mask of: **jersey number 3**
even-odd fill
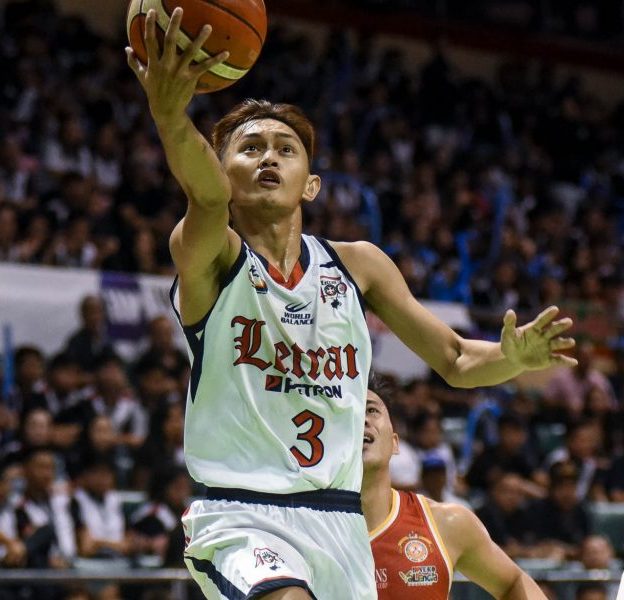
[[[305,410],[295,416],[292,420],[296,427],[300,428],[309,422],[311,424],[306,431],[297,435],[297,439],[305,441],[310,445],[311,451],[308,457],[295,446],[291,446],[290,450],[302,467],[310,467],[314,466],[320,462],[324,455],[324,446],[322,442],[318,437],[324,428],[324,419],[318,415],[308,410]]]

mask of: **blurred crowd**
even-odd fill
[[[448,0],[433,2],[426,0],[348,0],[352,6],[365,6],[381,11],[414,11],[419,15],[448,19],[501,25],[509,28],[538,33],[550,32],[599,41],[623,41],[624,7],[622,0],[604,0],[600,2],[591,2],[587,0],[475,0],[468,3],[460,0]],[[332,5],[332,0],[319,0],[325,4]]]
[[[615,522],[591,507],[617,507],[624,502],[624,354],[617,325],[624,316],[624,103],[614,107],[586,88],[580,78],[561,79],[553,66],[502,62],[494,84],[463,75],[451,62],[443,40],[433,46],[429,60],[414,71],[409,57],[396,48],[379,49],[375,38],[329,30],[322,46],[285,27],[274,27],[258,64],[236,87],[194,101],[192,115],[202,133],[239,100],[251,96],[299,104],[319,128],[315,167],[325,181],[320,197],[305,209],[306,232],[338,240],[372,239],[394,259],[415,296],[469,305],[485,330],[509,307],[530,314],[553,302],[575,310],[597,310],[610,317],[613,348],[604,374],[604,359],[591,339],[580,339],[577,370],[557,372],[539,393],[505,386],[486,391],[453,391],[437,379],[396,382],[393,412],[402,447],[391,468],[396,486],[420,490],[433,498],[470,503],[495,538],[513,558],[584,568],[617,567],[624,534],[614,543]],[[37,347],[19,347],[15,354],[15,383],[0,407],[0,562],[3,566],[57,567],[95,558],[139,564],[148,556],[161,565],[179,565],[184,542],[178,517],[197,489],[185,473],[182,452],[183,408],[189,372],[186,356],[174,345],[170,319],[162,315],[150,322],[143,351],[132,363],[120,359],[107,332],[102,299],[91,295],[80,302],[81,329],[69,333],[54,356],[44,356]],[[185,211],[186,200],[169,173],[142,91],[125,63],[124,41],[99,38],[78,17],[63,17],[45,0],[5,3],[0,40],[0,261],[172,275],[167,236]],[[67,591],[66,600],[116,600],[125,594],[118,586]],[[54,590],[21,585],[0,590],[0,599],[58,597]],[[573,592],[582,600],[608,598],[590,587]],[[161,597],[159,589],[145,589],[144,599]]]

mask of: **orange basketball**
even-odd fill
[[[263,0],[131,0],[128,7],[127,18],[127,33],[130,44],[140,61],[145,64],[148,60],[144,41],[145,19],[148,11],[153,8],[156,12],[156,31],[161,45],[173,10],[178,6],[183,9],[183,16],[176,44],[181,52],[189,46],[205,24],[212,25],[213,31],[196,58],[198,62],[225,50],[229,51],[229,57],[226,62],[214,66],[198,80],[197,93],[209,93],[228,87],[244,76],[257,60],[266,37],[267,23],[266,11]]]

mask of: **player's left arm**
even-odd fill
[[[443,539],[452,542],[446,546],[455,545],[455,568],[465,575],[468,579],[483,588],[498,600],[546,600],[546,596],[541,591],[533,579],[517,566],[490,537],[482,522],[467,508],[457,505],[447,505],[442,508],[445,518],[436,520]]]
[[[576,360],[559,352],[574,347],[574,339],[559,336],[571,327],[572,321],[568,318],[553,320],[559,311],[557,307],[550,307],[528,324],[516,327],[516,314],[512,310],[506,312],[500,342],[496,343],[463,338],[419,303],[412,295],[401,273],[389,257],[374,245],[367,242],[347,243],[333,242],[333,246],[356,281],[368,305],[405,344],[420,356],[451,385],[465,388],[493,385],[509,380],[526,370],[542,369],[555,365],[575,366]]]

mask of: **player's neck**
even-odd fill
[[[292,215],[292,217],[269,223],[260,223],[254,220],[245,219],[241,222],[237,220],[237,229],[245,240],[254,251],[261,255],[287,279],[300,256],[302,227],[300,215]]]
[[[392,507],[392,500],[393,496],[389,469],[367,472],[363,478],[361,495],[362,497],[362,507],[367,526],[368,532],[372,531],[382,523],[388,516]]]

